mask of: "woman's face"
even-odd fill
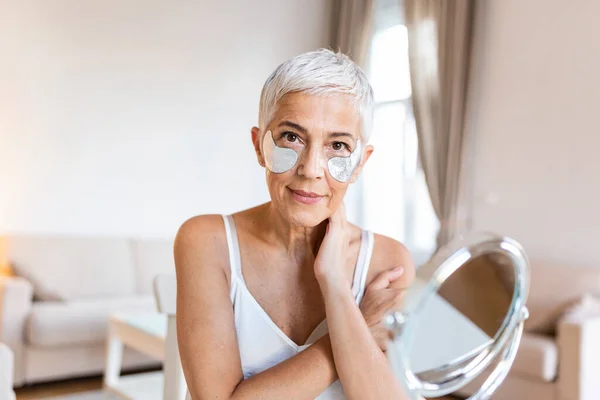
[[[276,114],[264,132],[260,133],[258,128],[252,128],[252,138],[259,162],[264,167],[265,161],[261,145],[265,132],[271,131],[274,142],[279,147],[290,148],[296,151],[299,156],[294,168],[282,173],[274,173],[266,169],[267,183],[273,206],[293,224],[305,227],[313,227],[330,217],[342,202],[349,185],[355,181],[373,150],[372,146],[361,143],[363,158],[348,182],[341,182],[333,178],[328,169],[328,160],[333,157],[348,157],[357,147],[357,142],[360,138],[361,121],[358,110],[350,101],[350,97],[346,95],[318,96],[298,92],[288,94],[279,102]]]

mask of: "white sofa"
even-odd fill
[[[156,309],[152,291],[152,279],[159,273],[173,273],[172,239],[105,238],[99,237],[50,237],[16,236],[7,238],[6,247],[8,258],[16,277],[0,277],[0,341],[8,345],[14,354],[14,386],[89,375],[97,375],[103,372],[106,349],[107,318],[113,311],[134,310],[147,311]],[[160,366],[160,363],[127,348],[124,352],[124,370]]]
[[[12,352],[9,347],[2,343],[0,343],[0,399],[5,400],[15,400],[16,396],[13,390],[13,367],[14,357]]]

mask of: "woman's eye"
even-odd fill
[[[350,150],[347,144],[343,142],[334,142],[332,147],[333,147],[334,150],[339,151],[343,149],[344,149],[344,147],[348,148],[348,150]]]
[[[289,142],[296,142],[298,138],[299,137],[295,134],[290,132],[286,132],[282,134],[282,137],[287,139],[286,140]]]

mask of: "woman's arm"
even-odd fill
[[[329,335],[325,335],[305,350],[296,355],[273,367],[249,378],[241,382],[236,389],[231,399],[314,399],[337,379],[337,375],[334,364]]]
[[[244,381],[237,341],[229,285],[225,271],[229,268],[227,256],[224,261],[220,254],[227,254],[222,218],[216,214],[192,218],[182,225],[176,237],[174,251],[177,276],[177,325],[179,349],[183,368],[189,391],[194,400],[215,399],[314,399],[337,379],[329,335],[324,336],[299,354]]]
[[[380,349],[372,335],[349,289],[342,287],[331,286],[323,288],[324,293],[328,323],[335,363],[343,387],[348,399],[391,399],[395,400],[406,399],[401,387],[392,372],[385,354]]]
[[[342,206],[331,219],[326,236],[321,246],[315,265],[315,271],[324,297],[330,337],[336,368],[341,382],[348,399],[364,400],[369,399],[391,399],[395,400],[408,398],[393,373],[384,352],[380,350],[370,331],[352,294],[351,290],[340,277],[339,259],[344,260],[348,238],[343,232],[346,230],[344,210]],[[389,282],[374,282],[373,286],[390,287],[388,290],[399,292],[413,279],[414,269],[410,256],[402,245],[393,241],[402,247],[402,251],[392,251],[386,254],[388,259],[386,268],[390,268],[390,263],[403,267],[404,273],[402,278],[395,281],[391,286]],[[397,245],[395,250],[401,250]]]

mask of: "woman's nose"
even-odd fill
[[[324,160],[324,156],[315,145],[311,147],[306,149],[303,153],[299,159],[298,174],[305,177],[309,179],[320,179],[324,177],[324,167],[326,163]]]

